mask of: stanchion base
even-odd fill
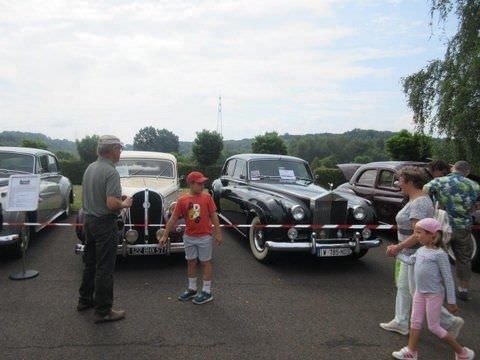
[[[24,271],[20,271],[12,273],[9,275],[9,279],[14,280],[24,280],[33,278],[39,275],[39,272],[35,270],[26,270]]]

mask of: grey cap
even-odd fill
[[[120,140],[118,137],[111,135],[102,135],[99,139],[98,144],[99,146],[108,145],[119,145],[123,147],[124,147],[124,145]]]
[[[454,164],[454,168],[458,171],[464,174],[468,174],[470,171],[470,166],[468,162],[466,161],[460,160],[462,161],[458,161]]]

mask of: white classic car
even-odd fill
[[[183,238],[183,221],[179,221],[170,235],[168,243],[163,247],[158,246],[158,240],[178,198],[180,189],[176,158],[171,154],[156,152],[130,151],[123,151],[116,167],[120,175],[123,195],[131,196],[133,200],[132,208],[122,210],[118,218],[119,240],[117,254],[125,256],[132,255],[148,255],[167,254],[184,251]],[[83,244],[77,244],[75,250],[77,254],[83,253],[84,245],[83,246],[84,236],[82,228],[77,228],[77,235]],[[83,214],[80,210],[77,221],[83,223]]]
[[[0,227],[0,247],[9,247],[14,251],[15,255],[20,256],[22,252],[22,246],[26,251],[32,236],[60,216],[69,216],[70,206],[73,201],[73,193],[71,181],[61,174],[57,158],[52,152],[40,149],[17,147],[0,147],[0,219],[12,225]],[[40,178],[40,189],[38,207],[36,211],[5,211],[8,194],[9,179],[11,175],[20,175],[23,174],[38,174]],[[41,225],[31,227],[22,225],[26,222],[35,222]]]

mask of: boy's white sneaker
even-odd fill
[[[463,347],[464,350],[462,354],[455,354],[455,359],[458,360],[470,360],[474,359],[475,355],[474,351],[466,347]]]
[[[407,335],[409,334],[409,330],[408,327],[400,325],[394,320],[391,321],[387,323],[380,323],[379,326],[385,330],[393,332],[396,332],[402,335]]]
[[[394,351],[392,354],[392,355],[395,359],[404,360],[417,360],[418,357],[417,352],[413,352],[408,349],[408,347],[404,347],[398,351]]]

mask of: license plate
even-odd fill
[[[131,247],[129,248],[128,249],[128,255],[133,256],[154,255],[166,254],[168,248],[164,247]]]
[[[346,256],[352,254],[352,250],[349,248],[335,248],[329,249],[319,248],[317,249],[317,253],[316,255],[320,257],[327,257]]]

